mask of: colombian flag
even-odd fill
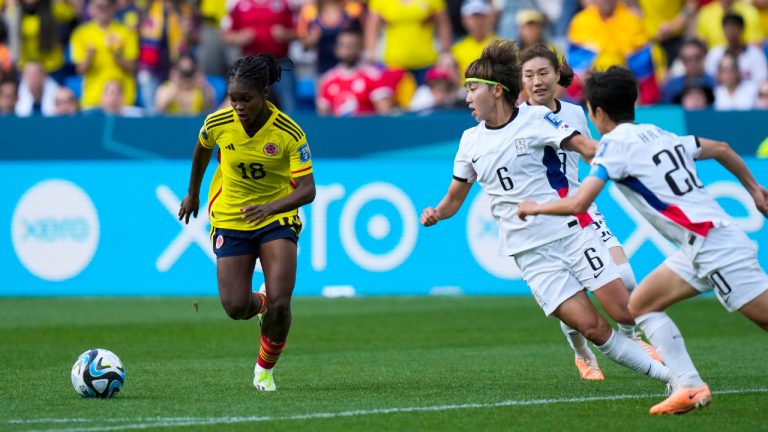
[[[627,58],[627,63],[630,70],[637,78],[639,83],[640,103],[643,105],[648,105],[660,102],[660,90],[655,75],[655,71],[651,47],[649,43],[639,50],[631,54]]]

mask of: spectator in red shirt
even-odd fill
[[[296,38],[296,32],[294,18],[294,12],[291,8],[288,0],[235,0],[227,3],[227,14],[222,21],[223,38],[226,43],[240,48],[242,56],[262,54],[270,54],[279,59],[287,58],[289,43]],[[295,109],[295,80],[292,71],[283,69],[280,81],[271,86],[272,96],[278,98],[273,101],[280,110],[290,112]]]
[[[382,72],[375,67],[366,63],[361,63],[363,48],[363,36],[361,30],[353,28],[345,30],[338,35],[335,47],[335,55],[339,60],[339,64],[324,74],[320,81],[318,95],[316,103],[318,115],[346,116],[354,116],[390,113],[394,106],[393,89],[384,83]]]

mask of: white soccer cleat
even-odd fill
[[[253,384],[257,390],[267,392],[272,392],[276,391],[276,385],[271,371],[262,370],[261,372],[258,372],[258,367],[256,369]]]

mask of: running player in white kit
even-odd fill
[[[591,138],[587,120],[583,110],[580,106],[559,100],[555,97],[558,90],[569,86],[574,76],[573,72],[567,64],[560,61],[557,53],[546,45],[538,43],[520,53],[523,76],[523,86],[528,96],[527,101],[518,107],[522,112],[533,106],[543,106],[548,108],[570,126],[586,137]],[[588,227],[594,230],[608,249],[613,263],[617,266],[626,290],[612,290],[601,289],[593,293],[611,318],[617,322],[619,331],[637,342],[655,359],[661,361],[661,358],[653,347],[644,342],[635,331],[635,322],[628,308],[629,293],[636,285],[635,277],[626,255],[620,243],[607,226],[604,218],[594,204],[585,212],[576,216],[582,227]],[[547,167],[547,178],[560,197],[573,196],[580,185],[579,172],[579,163],[580,155],[576,152],[565,150],[555,150],[550,146],[545,153],[544,163]],[[561,328],[575,354],[575,363],[582,379],[589,380],[603,380],[604,376],[593,353],[580,333],[561,322]]]
[[[558,194],[548,182],[543,158],[547,148],[577,150],[589,156],[594,153],[595,142],[582,136],[545,107],[531,107],[523,112],[514,107],[521,85],[521,67],[516,46],[512,41],[496,40],[486,46],[480,58],[466,69],[467,103],[479,125],[464,131],[454,163],[453,178],[447,193],[436,208],[426,208],[419,219],[423,225],[430,226],[455,214],[464,202],[474,182],[479,182],[491,201],[491,211],[499,227],[502,253],[514,258],[539,305],[547,316],[553,315],[581,333],[609,358],[631,369],[668,383],[668,369],[661,363],[650,358],[641,347],[620,333],[614,332],[606,320],[596,309],[583,289],[626,290],[615,267],[611,265],[608,251],[591,230],[582,230],[574,216],[543,216],[523,221],[517,217],[517,204],[525,199],[546,200],[558,198]]]
[[[687,352],[680,331],[664,311],[670,305],[713,289],[717,297],[728,311],[738,311],[764,329],[768,331],[768,278],[758,262],[755,249],[746,235],[703,188],[696,171],[695,160],[714,158],[737,177],[751,195],[758,210],[768,217],[768,191],[756,182],[745,163],[726,143],[690,136],[678,136],[649,124],[634,124],[634,105],[638,92],[636,79],[626,68],[612,67],[607,72],[593,74],[586,82],[585,93],[591,119],[603,136],[589,177],[583,182],[576,195],[559,201],[521,203],[517,211],[521,218],[531,215],[567,215],[585,211],[610,179],[614,180],[624,195],[657,230],[681,248],[643,279],[630,297],[630,308],[639,326],[663,357],[672,374],[672,393],[668,398],[650,409],[651,414],[678,414],[707,405],[711,399],[710,389],[700,377]]]

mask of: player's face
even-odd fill
[[[478,122],[487,120],[491,117],[495,105],[494,86],[482,83],[469,82],[466,87],[467,91],[466,101],[470,109],[472,115]]]
[[[228,95],[230,99],[231,105],[240,119],[245,124],[249,124],[254,122],[258,116],[262,113],[266,106],[266,96],[265,91],[248,86],[237,80],[229,81],[228,90]]]
[[[529,96],[529,100],[532,104],[539,105],[548,105],[553,101],[560,76],[548,59],[541,57],[536,57],[523,64],[523,84],[525,89]]]

